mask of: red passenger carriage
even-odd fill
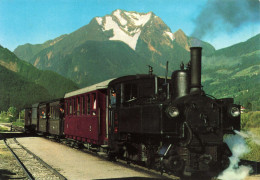
[[[108,106],[107,85],[112,80],[108,80],[103,82],[84,88],[65,94],[65,116],[64,131],[66,138],[72,139],[83,142],[88,143],[99,145],[107,144],[108,132]]]

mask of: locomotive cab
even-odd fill
[[[158,150],[151,145],[155,143],[157,148],[164,140],[162,139],[178,138],[180,134],[179,123],[178,121],[171,121],[165,112],[171,99],[171,88],[172,88],[170,79],[161,78],[155,75],[134,75],[122,77],[114,80],[110,82],[108,87],[109,95],[109,144],[113,152],[121,157],[128,158],[135,161],[142,161],[146,163],[147,157],[149,154],[153,154]],[[143,151],[149,152],[146,154],[141,152]]]

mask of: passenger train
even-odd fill
[[[59,99],[47,102],[41,102],[33,105],[25,110],[25,127],[27,131],[34,132],[39,132],[61,138],[65,138],[89,146],[102,148],[106,148],[110,159],[115,159],[120,158],[130,162],[140,163],[149,168],[157,169],[162,172],[173,173],[182,176],[189,177],[198,174],[206,174],[209,176],[214,176],[229,166],[229,161],[228,157],[232,155],[231,151],[223,141],[223,135],[233,133],[233,130],[240,130],[240,105],[236,105],[232,98],[217,99],[205,93],[202,88],[201,81],[201,60],[202,48],[193,46],[190,50],[191,56],[191,60],[189,64],[185,69],[182,64],[181,69],[173,72],[171,78],[164,78],[157,76],[150,70],[149,74],[144,74],[130,75],[112,79],[71,92],[65,94],[64,98]]]

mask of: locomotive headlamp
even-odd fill
[[[240,111],[238,107],[231,107],[230,109],[230,113],[232,117],[238,117],[240,115]]]
[[[171,105],[166,109],[168,110],[166,110],[169,116],[173,118],[178,116],[179,115],[179,111],[177,107]]]

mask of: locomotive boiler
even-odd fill
[[[159,77],[153,74],[124,76],[113,80],[108,84],[109,104],[109,120],[108,124],[109,132],[109,154],[111,158],[119,157],[130,161],[140,162],[151,168],[159,169],[162,172],[168,172],[186,176],[190,176],[199,173],[204,172],[213,176],[229,166],[229,157],[232,153],[223,141],[223,136],[236,130],[240,130],[240,106],[235,104],[232,98],[218,99],[206,94],[202,89],[201,80],[201,56],[202,48],[198,47],[193,47],[190,49],[191,57],[190,65],[185,69],[182,65],[180,70],[174,71],[172,74],[171,79]]]

